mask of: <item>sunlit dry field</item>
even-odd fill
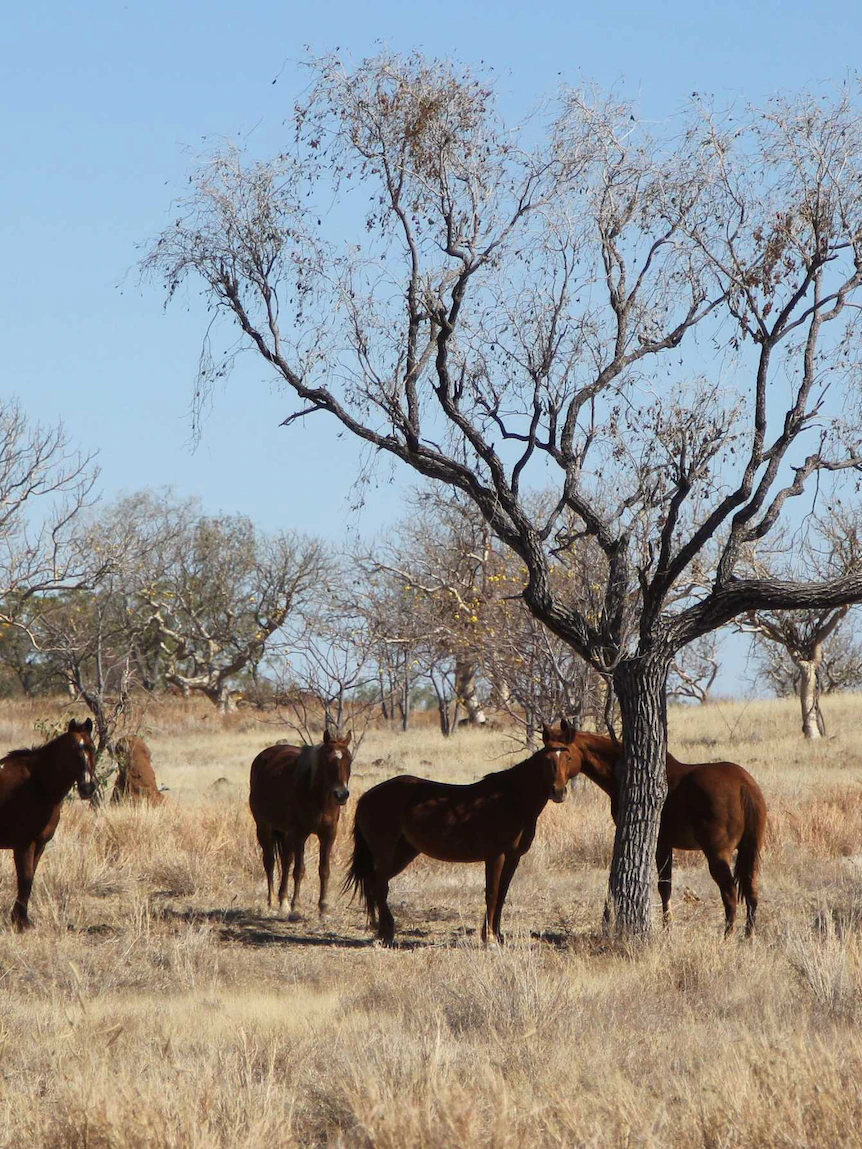
[[[390,952],[372,944],[361,911],[332,892],[332,913],[324,923],[316,918],[316,850],[308,851],[304,922],[290,923],[269,912],[247,799],[248,766],[255,753],[287,732],[242,713],[223,721],[202,705],[171,702],[148,713],[144,729],[159,780],[171,789],[160,809],[92,809],[70,801],[37,874],[30,911],[37,928],[20,937],[6,925],[14,891],[11,854],[0,855],[0,1074],[0,1142],[4,1146],[137,1147],[424,1146],[829,1146],[862,1144],[862,696],[825,700],[831,738],[806,745],[792,704],[756,701],[672,711],[671,748],[683,760],[730,758],[750,768],[765,792],[771,819],[762,871],[759,936],[723,942],[719,893],[698,857],[676,854],[673,928],[637,954],[606,942],[599,927],[613,832],[604,795],[581,780],[564,806],[545,809],[534,846],[514,879],[503,922],[508,945],[481,947],[482,866],[448,866],[420,859],[391,883],[399,949]],[[467,782],[520,756],[504,732],[465,732],[445,741],[430,727],[406,734],[370,730],[360,745],[333,870],[340,886],[356,795],[399,771]],[[35,742],[34,720],[59,717],[59,708],[0,703],[0,744],[6,748]]]

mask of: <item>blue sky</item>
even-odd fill
[[[217,137],[248,138],[255,154],[270,155],[286,142],[291,105],[306,81],[298,65],[305,55],[339,47],[357,60],[385,42],[391,49],[456,55],[466,63],[492,65],[506,110],[517,116],[562,81],[589,79],[638,96],[645,115],[661,118],[675,111],[694,90],[757,101],[775,91],[846,76],[859,59],[862,18],[857,4],[747,3],[590,6],[570,3],[463,3],[455,7],[408,4],[225,2],[48,2],[33,0],[5,8],[0,25],[0,80],[6,113],[0,203],[6,271],[0,280],[0,312],[5,324],[2,394],[17,394],[30,417],[51,423],[63,418],[75,442],[99,450],[104,495],[172,483],[181,494],[200,494],[208,511],[244,512],[269,529],[295,527],[341,539],[348,525],[369,535],[397,517],[404,480],[383,473],[360,516],[350,510],[357,449],[319,418],[287,432],[277,426],[289,406],[272,392],[265,368],[250,359],[217,399],[200,447],[191,452],[188,410],[203,324],[195,296],[164,311],[157,290],[137,284],[138,249],[168,222],[171,199],[181,192],[194,155]]]

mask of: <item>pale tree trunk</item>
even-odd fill
[[[801,659],[797,662],[800,669],[800,683],[799,688],[802,716],[802,729],[806,739],[819,739],[825,732],[825,723],[820,707],[819,671],[822,660],[822,646],[818,645],[814,650],[810,659]]]
[[[509,684],[504,678],[494,683],[498,704],[502,707],[506,707],[511,701],[512,696]]]
[[[382,671],[378,675],[381,711],[383,719],[387,721],[391,718],[391,711],[388,704],[386,688]]]
[[[403,671],[400,686],[400,692],[399,707],[401,715],[401,728],[404,733],[409,729],[411,711],[410,688],[409,665],[407,657],[405,656]]]
[[[209,692],[209,696],[216,705],[221,714],[225,714],[237,710],[236,699],[236,692],[231,689],[226,683],[221,683],[215,691]]]
[[[476,667],[471,661],[463,660],[456,660],[455,675],[455,690],[458,701],[467,710],[469,725],[483,725],[486,721],[486,717],[479,702],[476,692]]]
[[[623,661],[614,672],[614,685],[620,708],[623,732],[623,754],[619,763],[620,796],[616,816],[617,824],[610,878],[606,921],[619,933],[644,937],[652,930],[651,893],[655,880],[655,856],[660,818],[667,791],[666,759],[667,743],[666,688],[671,657],[663,653],[654,653]]]

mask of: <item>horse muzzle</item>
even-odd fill
[[[96,793],[96,785],[91,781],[79,782],[77,785],[78,792],[81,799],[88,800],[93,799]]]
[[[559,788],[555,786],[552,789],[551,794],[551,798],[555,803],[560,804],[566,800],[567,794],[567,790],[566,786]]]
[[[349,797],[349,790],[345,787],[336,787],[332,793],[339,805],[345,805]]]

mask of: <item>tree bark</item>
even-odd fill
[[[411,709],[410,690],[409,663],[405,655],[402,677],[401,675],[399,707],[401,718],[401,727],[403,733],[409,730]]]
[[[236,699],[236,692],[229,687],[226,683],[222,683],[213,691],[207,692],[210,698],[215,704],[222,715],[226,714],[237,710]]]
[[[455,689],[458,700],[466,709],[470,725],[482,725],[487,721],[476,693],[476,668],[472,662],[458,659],[456,663],[455,674]]]
[[[825,723],[820,708],[819,671],[822,658],[822,648],[815,651],[810,659],[801,659],[798,663],[800,670],[800,683],[799,688],[802,716],[802,729],[806,739],[819,739],[825,732]]]
[[[617,825],[610,876],[606,921],[618,934],[644,938],[652,928],[651,891],[654,881],[654,861],[661,813],[667,792],[666,758],[667,750],[666,687],[671,658],[667,653],[654,653],[622,661],[614,673],[614,685],[621,712],[623,732],[623,753],[618,765],[620,789],[616,817]]]

